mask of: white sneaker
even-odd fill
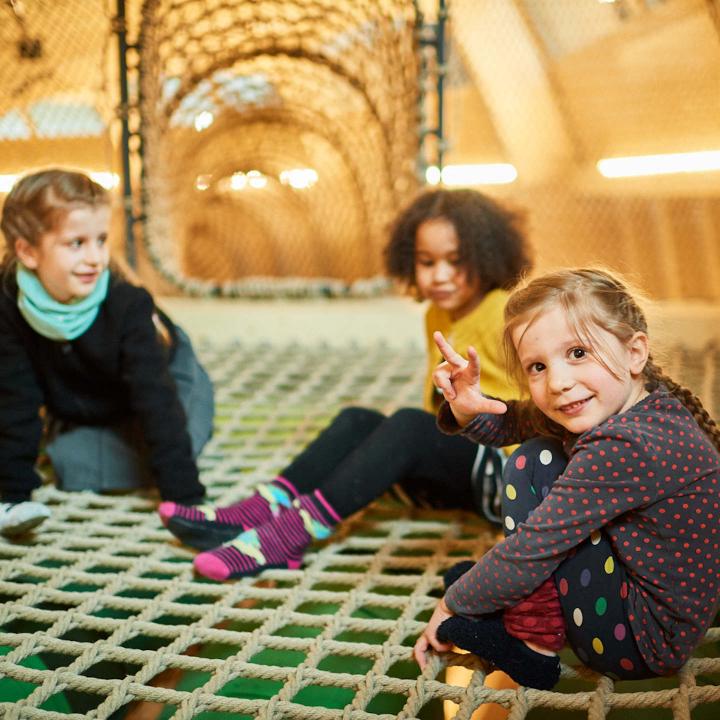
[[[0,534],[7,536],[13,536],[22,534],[26,532],[40,524],[51,515],[50,509],[42,503],[29,501],[17,503],[0,503]]]

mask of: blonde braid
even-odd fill
[[[695,420],[717,449],[720,450],[720,429],[703,405],[700,399],[689,389],[673,380],[655,362],[650,354],[643,372],[647,380],[646,389],[651,392],[661,383],[689,410]],[[647,332],[647,324],[644,314],[630,293],[625,291],[621,311],[631,327],[642,332]]]
[[[504,342],[509,373],[517,377],[522,386],[526,386],[525,373],[519,363],[512,336],[514,330],[522,321],[530,321],[544,308],[557,304],[567,312],[570,324],[580,337],[593,335],[587,330],[593,323],[616,336],[622,342],[627,342],[635,332],[648,333],[647,320],[640,304],[636,299],[637,291],[632,292],[623,280],[600,268],[576,268],[556,271],[531,280],[512,293],[506,304]],[[662,384],[685,406],[716,448],[720,451],[720,428],[691,390],[671,380],[650,356],[643,371],[649,393]],[[611,366],[602,361],[602,354],[597,353],[606,368]]]
[[[692,391],[671,379],[653,360],[650,355],[644,370],[644,374],[647,379],[646,389],[651,392],[661,383],[689,410],[695,420],[711,441],[720,452],[720,429],[715,421],[704,407],[701,401]]]

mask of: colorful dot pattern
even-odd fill
[[[720,594],[720,455],[679,400],[660,388],[622,414],[615,415],[582,435],[563,437],[569,462],[555,481],[522,494],[541,501],[525,518],[506,511],[504,519],[506,532],[513,530],[448,591],[446,600],[453,611],[474,616],[517,605],[549,577],[555,576],[564,612],[568,598],[578,596],[584,599],[566,614],[568,639],[582,660],[595,669],[631,678],[638,669],[631,655],[616,657],[627,660],[612,670],[602,670],[613,643],[632,638],[649,670],[661,676],[677,670],[688,658],[711,623]],[[529,403],[510,402],[505,415],[479,416],[466,429],[465,434],[480,443],[502,445],[524,442],[537,434],[537,414]],[[547,447],[509,459],[506,472],[519,472],[532,463],[535,472],[553,466],[542,453]],[[595,560],[571,575],[558,568],[567,559],[578,555],[583,544],[596,551]],[[589,618],[600,618],[603,631],[586,640]],[[618,597],[626,610],[626,622],[612,620]],[[521,487],[511,482],[519,499]],[[505,492],[504,503],[513,502]]]
[[[624,573],[616,570],[612,548],[601,530],[597,530],[559,565],[553,576],[531,594],[530,599],[535,598],[549,582],[556,587],[557,615],[550,614],[554,604],[546,598],[537,607],[536,625],[552,630],[559,617],[563,625],[563,635],[580,658],[595,670],[617,678],[630,679],[655,675],[647,667],[631,634],[624,631],[628,624],[627,594],[622,598]],[[554,482],[565,469],[567,459],[560,441],[545,438],[538,438],[526,442],[509,460],[504,487],[513,486],[516,490],[506,496],[503,508],[505,515],[512,515],[517,526],[539,505],[538,496],[548,494]],[[560,649],[544,641],[535,627],[536,637],[528,638],[515,623],[508,624],[508,615],[514,622],[517,607],[529,604],[527,599],[505,611],[505,623],[509,632],[523,639],[530,639],[552,649]],[[509,500],[514,493],[516,500]]]

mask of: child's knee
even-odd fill
[[[506,464],[503,476],[503,489],[502,508],[503,520],[506,532],[512,532],[519,522],[524,521],[529,513],[547,496],[554,481],[565,470],[567,459],[561,443],[553,438],[537,437],[525,442],[511,454]]]
[[[335,417],[332,422],[334,427],[350,430],[362,434],[366,434],[370,432],[378,425],[386,419],[384,415],[378,411],[367,408],[353,406],[342,409]]]
[[[396,411],[388,418],[388,426],[393,435],[397,437],[407,436],[410,440],[422,437],[427,437],[428,432],[433,433],[435,430],[435,417],[431,414],[418,408],[412,408],[406,407]]]
[[[567,457],[560,441],[550,437],[537,437],[526,441],[513,452],[506,463],[504,474],[504,481],[507,482],[520,477],[525,481],[538,476],[542,478],[549,477],[552,483],[557,476],[563,472],[567,464]]]
[[[60,489],[67,491],[123,492],[153,485],[152,478],[144,451],[110,428],[79,426],[56,436],[46,447]]]

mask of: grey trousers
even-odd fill
[[[75,426],[64,431],[61,423],[56,423],[57,431],[51,434],[46,447],[60,489],[68,491],[92,490],[98,492],[116,492],[154,485],[148,461],[148,455],[137,420],[130,420],[111,426]],[[211,380],[197,359],[188,336],[178,327],[178,342],[169,370],[176,384],[179,398],[187,418],[187,429],[191,439],[193,456],[197,457],[212,435],[214,411],[214,396]]]

